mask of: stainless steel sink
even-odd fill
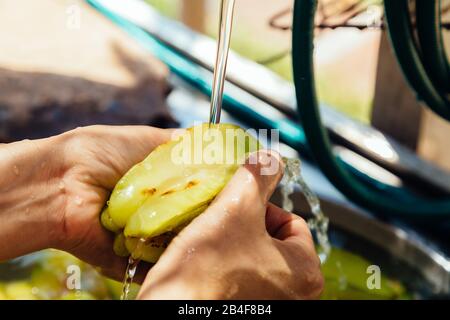
[[[380,266],[383,272],[390,276],[399,280],[418,298],[441,298],[446,299],[450,298],[450,259],[425,240],[413,232],[409,232],[378,220],[370,215],[356,208],[323,198],[321,199],[323,210],[330,220],[330,238],[333,245],[341,247],[359,255]],[[312,217],[309,208],[302,193],[298,190],[292,197],[294,204],[294,212],[306,218]],[[279,189],[271,199],[275,204],[280,205],[281,197]]]

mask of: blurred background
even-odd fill
[[[383,0],[321,0],[319,4],[319,10],[322,15],[318,19],[322,21],[322,27],[317,32],[315,47],[316,86],[319,98],[322,102],[356,120],[366,124],[370,124],[393,137],[425,158],[442,167],[450,170],[450,155],[445,146],[447,140],[442,132],[450,133],[450,125],[419,104],[408,87],[406,86],[391,50],[388,39],[382,28]],[[292,81],[291,30],[293,0],[247,0],[237,2],[233,37],[231,47],[238,53],[247,58],[264,65],[288,81]],[[146,0],[164,15],[182,22],[194,29],[213,38],[217,38],[217,18],[219,1],[211,0]],[[449,16],[448,8],[450,1],[444,0],[442,5],[444,9],[443,20],[447,20]],[[444,32],[446,49],[450,52],[450,33]],[[364,28],[351,28],[353,24]]]
[[[62,0],[37,3],[3,0],[0,2],[2,22],[2,40],[0,58],[0,124],[0,140],[5,141],[40,135],[33,128],[39,127],[39,123],[29,124],[28,118],[33,117],[35,122],[46,122],[42,118],[54,117],[49,99],[56,99],[62,106],[71,100],[85,112],[76,116],[70,113],[57,115],[59,123],[72,122],[66,128],[89,123],[86,116],[94,122],[115,123],[144,123],[151,118],[150,125],[171,126],[175,124],[163,108],[143,108],[138,118],[126,108],[136,109],[143,99],[152,99],[152,105],[162,105],[156,93],[142,92],[154,90],[166,95],[168,88],[163,79],[168,74],[160,64],[120,30],[81,1]],[[394,138],[423,157],[444,168],[450,168],[450,159],[442,132],[449,132],[449,125],[420,106],[406,85],[389,47],[389,41],[380,27],[383,9],[381,0],[322,0],[319,8],[323,27],[317,30],[315,61],[317,89],[321,102],[360,122],[371,125]],[[232,47],[235,52],[266,67],[288,81],[292,81],[291,46],[291,35],[290,31],[292,0],[247,0],[237,2]],[[213,38],[217,38],[218,0],[144,0],[163,15],[182,22],[194,30]],[[100,115],[88,110],[86,101],[103,96],[99,108],[111,108]],[[109,104],[112,95],[120,95],[115,104]],[[346,24],[366,25],[358,29],[344,26]],[[30,106],[29,101],[42,106],[36,109]],[[132,94],[123,93],[119,88],[128,88]],[[66,89],[48,91],[56,85]],[[59,131],[47,128],[49,135]],[[395,86],[385,79],[395,79]],[[113,109],[120,104],[127,107]],[[102,94],[91,97],[100,90]],[[450,41],[444,41],[447,47]],[[77,86],[84,86],[80,91]]]

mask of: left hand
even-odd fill
[[[64,185],[66,201],[65,210],[55,217],[59,222],[61,229],[59,235],[60,248],[73,254],[85,261],[101,268],[103,273],[115,278],[122,279],[126,266],[126,259],[117,257],[113,251],[113,235],[101,226],[99,216],[111,192],[119,180],[132,166],[141,161],[155,148],[161,144],[170,140],[172,131],[148,127],[116,127],[95,126],[82,128],[69,133],[65,148],[65,171],[61,181]]]
[[[92,126],[76,129],[55,137],[33,141],[25,141],[3,146],[0,150],[0,156],[7,155],[5,168],[13,165],[20,172],[16,175],[9,167],[5,175],[4,183],[0,182],[0,216],[6,224],[0,227],[0,239],[5,245],[0,245],[0,260],[12,258],[19,255],[49,247],[64,250],[97,267],[106,275],[118,279],[122,279],[126,265],[126,259],[116,256],[113,251],[113,235],[100,225],[99,215],[116,183],[132,166],[141,161],[156,147],[170,139],[173,131],[141,126],[116,127],[108,126]],[[14,246],[5,244],[14,242]]]

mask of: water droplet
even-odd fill
[[[74,201],[77,206],[81,206],[83,203],[83,199],[81,197],[77,196],[76,195]]]
[[[17,165],[14,165],[13,168],[14,173],[17,177],[18,176],[20,175],[20,171]]]
[[[254,181],[254,176],[250,173],[248,173],[246,177],[245,183],[250,183]]]
[[[223,208],[223,217],[228,217],[229,216],[230,212],[228,208]]]
[[[193,254],[195,253],[195,248],[189,248],[186,252],[186,254],[183,259],[183,263],[185,263],[191,259]]]
[[[65,185],[63,181],[60,181],[58,184],[58,188],[60,191],[64,191],[65,189]]]
[[[235,203],[239,203],[240,201],[240,197],[233,197],[231,200],[231,202]]]

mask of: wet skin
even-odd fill
[[[0,260],[6,260],[31,252],[51,247],[65,250],[98,267],[106,274],[118,279],[123,277],[127,260],[114,255],[113,248],[114,236],[101,226],[99,216],[110,193],[119,179],[134,165],[144,159],[154,148],[170,139],[172,131],[146,127],[117,127],[95,126],[77,129],[61,135],[41,140],[19,142],[0,146],[0,174],[2,178],[0,182]],[[176,299],[183,298],[315,298],[320,294],[323,284],[318,260],[310,233],[304,221],[267,202],[282,174],[282,165],[276,174],[262,177],[259,173],[262,160],[252,165],[248,164],[239,169],[230,182],[205,213],[198,217],[173,240],[159,261],[151,270],[142,288],[140,298]],[[137,279],[143,280],[146,270],[141,270]]]

